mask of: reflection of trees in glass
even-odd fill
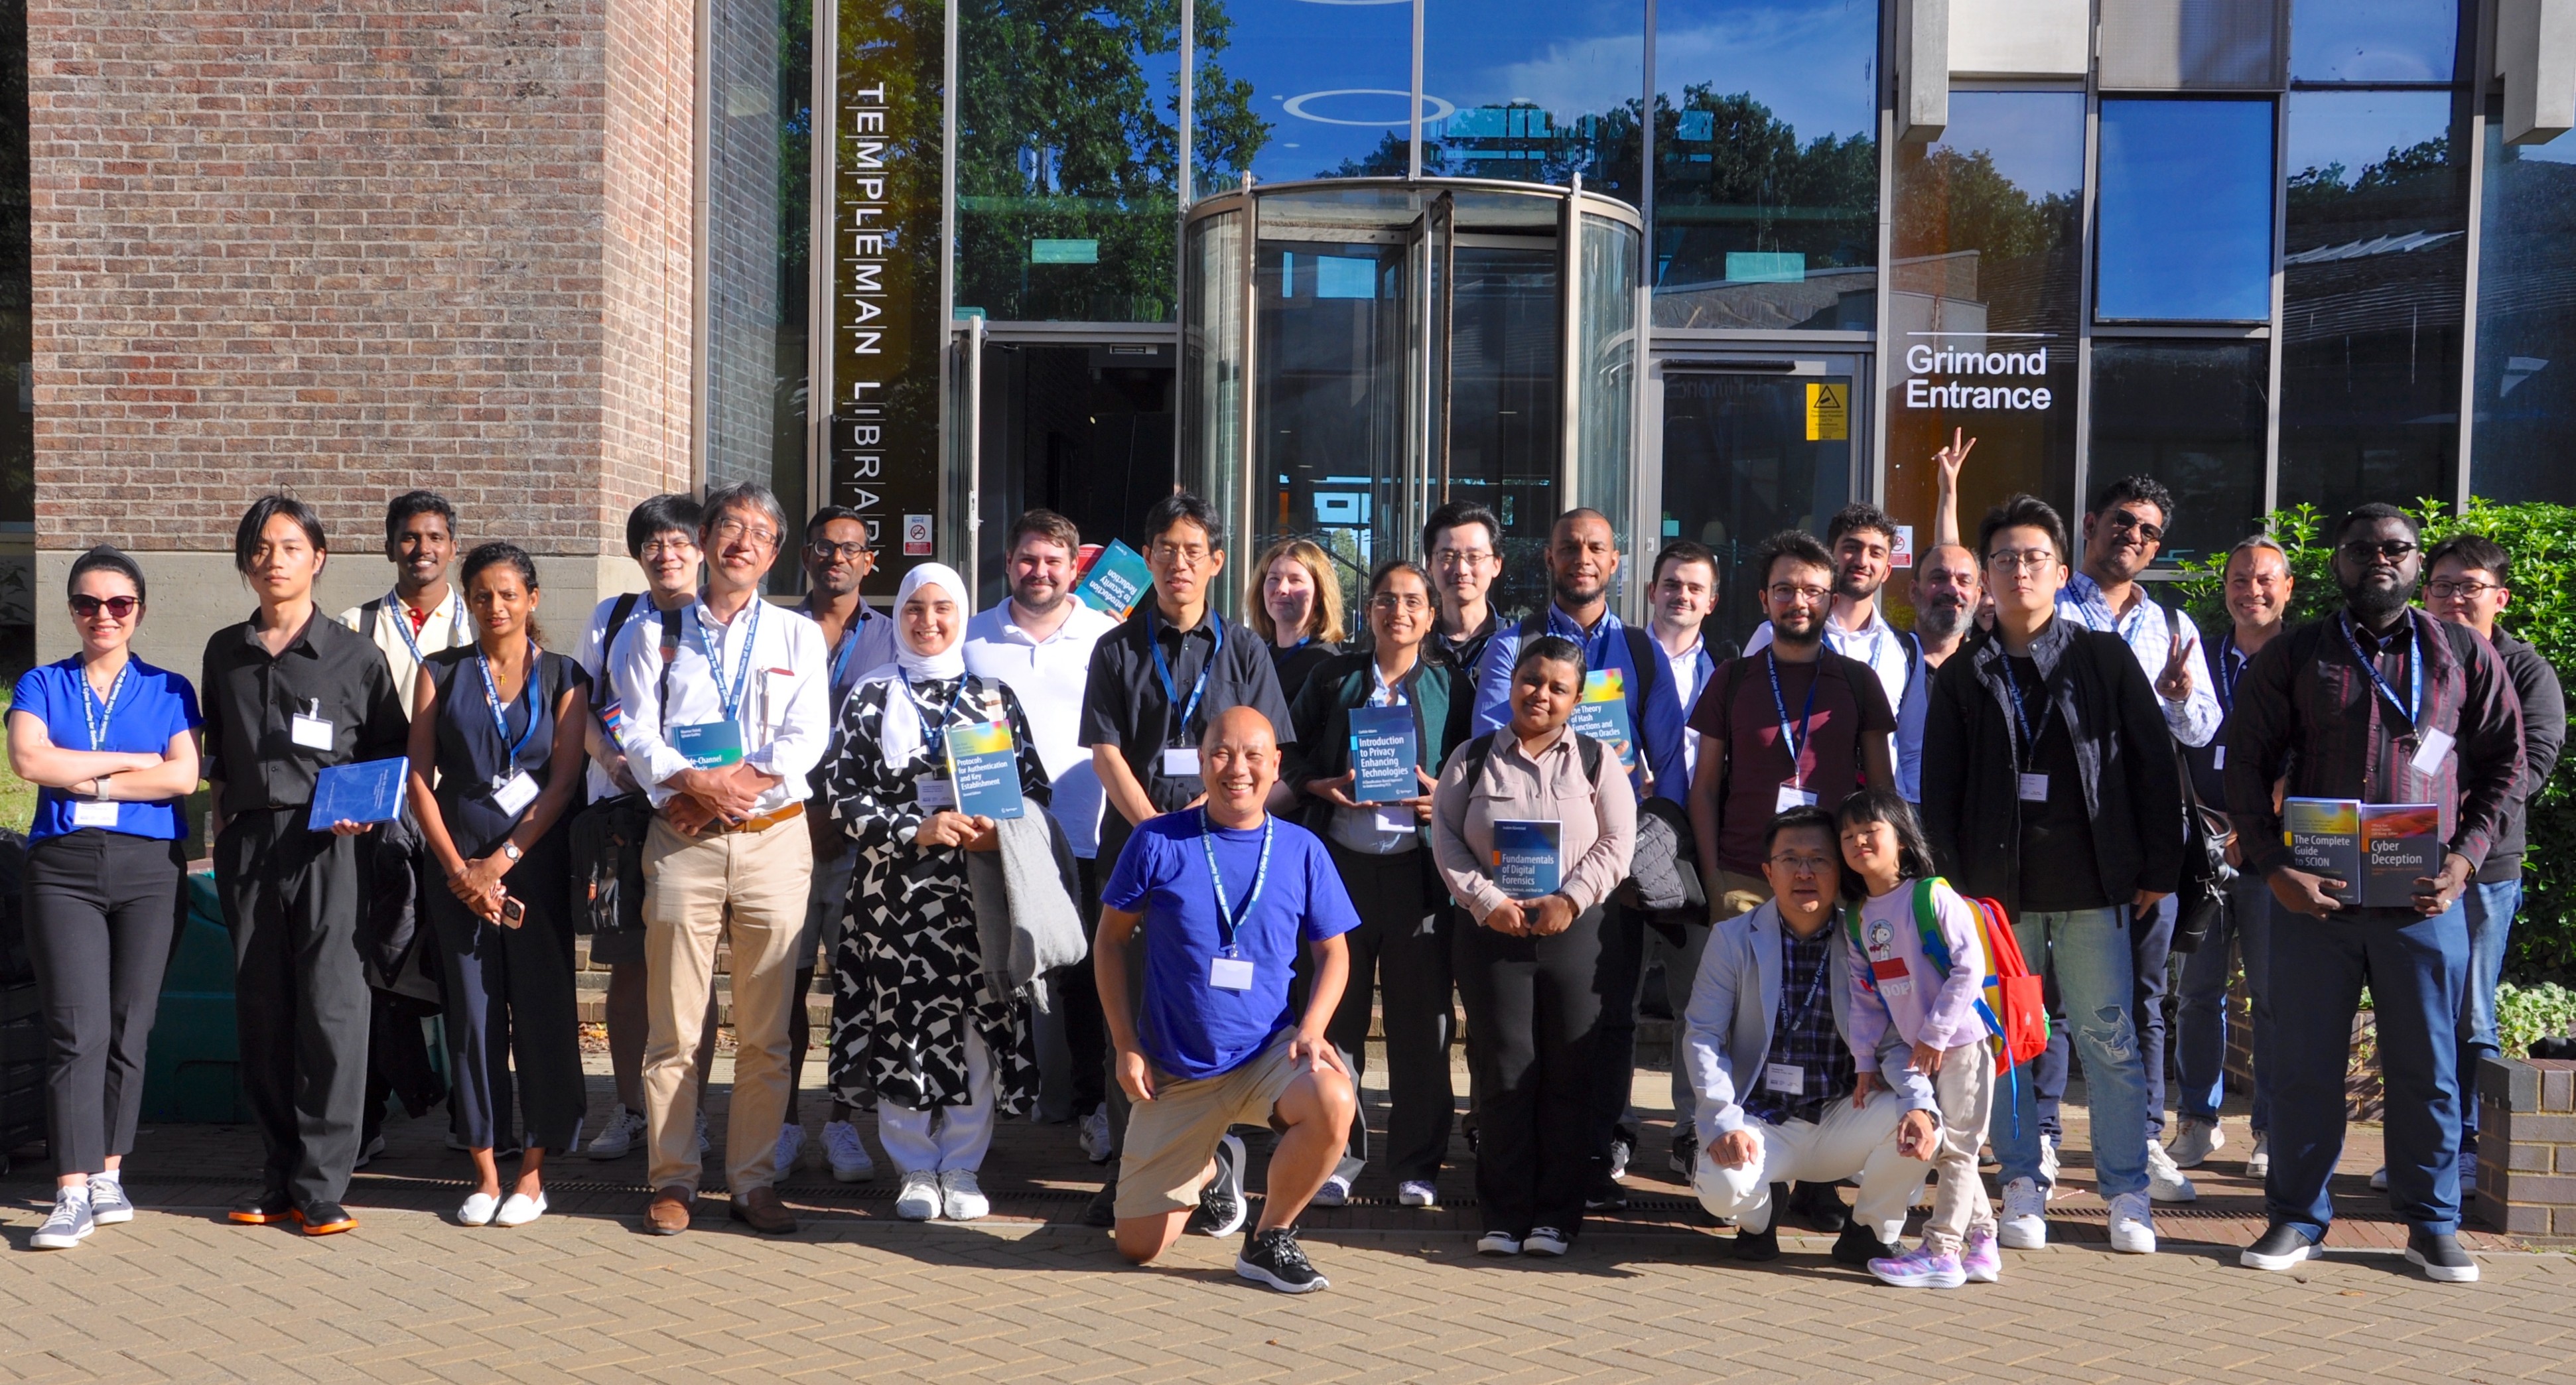
[[[1985,326],[1992,330],[2065,329],[2072,327],[2076,302],[2079,192],[2049,190],[2036,196],[2011,181],[1996,166],[1990,150],[1965,151],[1949,146],[1899,145],[1892,273],[1894,289],[1985,303],[1989,311]]]
[[[1156,102],[1147,61],[1178,52],[1177,0],[960,0],[959,302],[1007,319],[1165,320],[1171,309],[1177,157],[1176,97]],[[1229,78],[1218,63],[1233,27],[1219,0],[1203,0],[1196,8],[1199,69],[1193,95],[1197,165],[1205,187],[1259,148],[1268,132],[1250,112],[1251,85]],[[1096,263],[1033,265],[1031,243],[1041,239],[1097,242]]]
[[[810,255],[812,112],[812,0],[778,0],[779,20],[778,49],[779,166],[778,213],[782,319],[802,324],[805,318]]]
[[[1748,92],[1720,94],[1703,82],[1686,86],[1678,109],[1660,92],[1656,104],[1658,227],[1683,231],[1675,243],[1658,248],[1669,258],[1660,279],[1668,283],[1724,278],[1726,251],[1801,253],[1808,268],[1869,264],[1874,258],[1878,168],[1876,142],[1869,134],[1820,135],[1802,144],[1794,129]]]
[[[2347,167],[2339,161],[2306,168],[2288,178],[2288,200],[2295,218],[2301,212],[2325,211],[2345,205],[2351,199],[2377,193],[2401,192],[2420,196],[2427,188],[2420,180],[2431,174],[2446,178],[2455,175],[2450,156],[2450,141],[2447,134],[2403,149],[2392,147],[2383,160],[2365,165],[2359,176],[2347,183]],[[2438,197],[2439,184],[2432,185]]]

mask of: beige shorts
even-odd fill
[[[1121,1220],[1196,1208],[1217,1143],[1231,1125],[1278,1125],[1273,1116],[1275,1104],[1306,1067],[1288,1053],[1296,1032],[1289,1030],[1277,1035],[1261,1053],[1225,1074],[1205,1079],[1178,1079],[1155,1073],[1156,1100],[1132,1104],[1120,1162],[1115,1214]]]

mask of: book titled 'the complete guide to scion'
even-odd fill
[[[2434,876],[2441,859],[2439,808],[2431,804],[2368,804],[2353,799],[2286,798],[2282,823],[2295,868],[2343,882],[2344,888],[2329,892],[2347,908],[2412,908],[2417,879]]]

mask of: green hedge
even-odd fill
[[[2458,533],[2478,533],[2497,541],[2512,557],[2513,597],[2499,623],[2506,632],[2535,645],[2566,681],[2576,674],[2576,508],[2544,504],[2501,505],[2474,499],[2462,513],[2427,500],[2416,510],[2428,547]],[[2576,771],[2564,754],[2531,812],[2525,870],[2526,897],[2505,970],[2508,978],[2526,984],[2549,981],[2576,982]],[[2332,518],[2303,503],[2269,515],[2265,530],[2285,547],[2296,583],[2289,619],[2296,623],[2329,614],[2342,604],[2329,568],[2332,538],[2319,532]],[[2226,556],[2221,553],[2185,566],[2194,575],[2183,584],[2187,608],[2208,627],[2225,620],[2219,569]]]

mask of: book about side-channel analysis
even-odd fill
[[[2294,867],[2345,882],[2345,888],[2332,894],[2347,908],[2412,908],[2416,880],[2434,875],[2441,856],[2439,806],[2430,804],[2369,804],[2349,799],[2286,798],[2282,824]]]

